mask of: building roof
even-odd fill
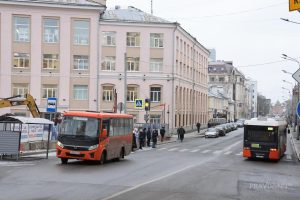
[[[126,9],[122,9],[118,6],[116,6],[115,9],[111,10],[106,10],[104,14],[103,14],[101,18],[102,20],[115,21],[124,21],[133,22],[152,23],[174,23],[161,18],[160,18],[142,11],[142,10],[136,8],[132,6],[130,6]]]
[[[4,121],[16,121],[20,122],[24,124],[54,124],[53,122],[47,119],[43,118],[35,118],[19,116],[8,116],[5,118],[1,120]]]
[[[12,3],[10,4],[16,4],[16,3],[20,4],[24,3],[37,4],[57,5],[66,6],[72,6],[89,7],[104,7],[106,6],[101,4],[90,0],[73,0],[69,1],[63,0],[0,0],[0,4],[2,2]]]

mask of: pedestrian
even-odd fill
[[[182,142],[184,138],[185,130],[182,126],[181,127],[177,129],[177,132],[181,141]]]
[[[155,128],[152,132],[152,148],[156,148],[157,139],[158,135],[158,130],[156,129]]]
[[[151,131],[149,127],[146,133],[147,139],[147,147],[150,147],[151,137]]]
[[[139,149],[143,149],[142,148],[144,145],[146,133],[145,131],[146,129],[145,128],[139,132]]]
[[[135,138],[136,144],[137,147],[136,148],[139,146],[139,132],[137,128],[135,128],[134,131]]]
[[[200,129],[201,125],[199,122],[196,124],[198,133],[200,133]]]
[[[164,126],[160,129],[161,141],[162,142],[163,142],[165,134],[165,127]]]
[[[135,130],[133,130],[132,139],[132,151],[134,151],[137,147],[136,138],[135,134]]]

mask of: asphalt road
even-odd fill
[[[91,200],[110,199],[150,200],[157,199],[169,200],[186,199],[264,199],[300,199],[300,165],[296,160],[289,144],[286,154],[279,162],[255,161],[250,161],[242,157],[242,128],[225,136],[214,139],[194,138],[185,139],[183,143],[177,142],[161,145],[156,149],[146,149],[134,152],[124,160],[117,162],[110,162],[103,165],[98,165],[94,163],[78,161],[70,161],[68,165],[61,165],[59,160],[51,155],[48,160],[40,159],[24,159],[18,162],[10,161],[0,161],[0,199],[11,200],[50,200],[59,199],[68,200],[87,199]]]

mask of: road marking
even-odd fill
[[[242,142],[243,141],[237,141],[237,142],[229,146],[224,149],[223,150],[223,151],[227,151],[231,149],[233,147]]]
[[[202,151],[202,153],[207,153],[211,151],[212,150],[206,150]]]
[[[178,149],[179,148],[173,148],[171,149],[167,150],[169,151],[174,151]]]
[[[241,151],[240,153],[236,154],[234,154],[238,156],[242,155],[243,152]]]
[[[172,172],[163,176],[159,177],[156,178],[143,183],[139,184],[135,186],[124,190],[107,197],[101,200],[108,200],[116,197],[128,192],[136,189],[148,184],[161,180],[168,177],[172,176],[181,172],[189,169],[195,166],[196,165],[192,165],[188,166],[179,170]]]
[[[286,155],[286,160],[291,161],[292,160],[292,156],[289,154]]]
[[[46,157],[46,153],[42,153],[41,154],[37,154],[27,155],[23,157]],[[49,152],[48,155],[48,157],[55,157],[56,156],[56,152]]]
[[[31,166],[37,164],[32,162],[27,162],[11,161],[12,162],[6,161],[2,161],[1,163],[0,161],[0,166],[16,167],[19,166]]]
[[[214,154],[219,154],[223,151],[221,150],[217,150],[212,153]]]
[[[191,149],[181,149],[183,150],[179,150],[179,152],[184,152],[189,150]]]
[[[159,148],[158,151],[160,150],[164,150],[168,148],[162,147],[164,148]]]
[[[228,151],[224,153],[224,155],[228,155],[232,153],[232,151]]]
[[[200,151],[200,149],[196,149],[191,151],[190,152],[194,153]]]

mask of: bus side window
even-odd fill
[[[107,130],[107,136],[110,136],[110,120],[108,119],[104,119],[106,120],[103,120],[102,126],[102,130],[105,129]]]

